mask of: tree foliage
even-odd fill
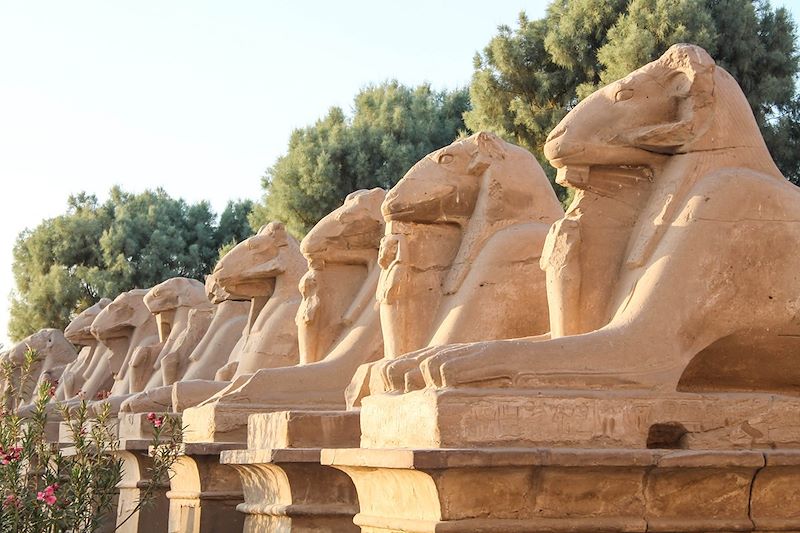
[[[15,243],[12,268],[17,288],[11,299],[9,336],[16,341],[44,327],[64,328],[77,313],[104,297],[114,297],[125,290],[150,287],[170,277],[181,276],[202,279],[212,269],[222,245],[247,237],[251,232],[246,219],[253,202],[230,202],[218,220],[207,202],[188,204],[183,199],[173,199],[160,189],[132,195],[116,187],[111,190],[107,201],[100,203],[95,196],[83,193],[69,197],[65,214],[43,221],[36,228],[22,232]]]
[[[279,158],[267,171],[262,183],[265,190],[265,200],[253,210],[250,221],[255,228],[271,220],[282,220],[295,235],[302,236],[320,219],[341,204],[347,194],[357,189],[379,187],[390,188],[424,155],[453,141],[464,128],[462,115],[468,108],[468,90],[434,91],[427,85],[411,88],[393,81],[363,89],[355,98],[353,115],[349,117],[338,107],[331,108],[326,116],[310,126],[295,130],[291,136],[287,153]]]
[[[218,224],[216,228],[214,240],[219,245],[218,254],[218,259],[224,255],[239,242],[253,233],[248,218],[254,207],[254,202],[251,200],[240,200],[238,201],[229,201],[223,211],[220,215]]]
[[[678,42],[690,42],[704,47],[742,86],[777,164],[788,178],[796,182],[800,179],[800,154],[795,150],[799,101],[794,87],[799,66],[795,26],[786,8],[772,8],[767,1],[735,0],[609,0],[605,2],[590,0],[556,0],[549,5],[545,18],[531,21],[521,13],[516,29],[501,25],[498,33],[475,59],[475,70],[470,90],[472,109],[465,116],[466,125],[473,130],[489,129],[531,150],[545,164],[542,148],[548,133],[577,102],[601,86],[621,77],[659,56],[670,46]]]

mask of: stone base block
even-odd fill
[[[73,440],[72,433],[67,422],[62,421],[57,423],[58,427],[57,442],[65,444],[72,444]],[[110,429],[111,438],[119,438],[119,420],[115,418],[108,419],[108,425]],[[89,420],[87,422],[87,427],[91,427],[93,421]],[[54,429],[47,431],[55,431]],[[56,422],[52,423],[56,425]]]
[[[170,481],[170,490],[166,494],[169,501],[169,532],[184,533],[212,533],[226,531],[242,531],[244,517],[236,511],[236,506],[244,500],[241,483],[237,472],[232,468],[219,464],[220,452],[224,450],[224,446],[195,444],[187,444],[173,469],[174,475]]]
[[[212,403],[186,409],[183,413],[183,422],[186,429],[184,435],[184,442],[205,443],[238,443],[243,446],[247,441],[247,427],[249,415],[253,413],[266,413],[291,410],[293,406],[280,404],[272,405],[236,404]],[[320,405],[318,410],[315,406],[314,411],[324,411],[336,408],[326,405]]]
[[[247,445],[249,449],[315,448],[326,447],[333,448],[358,446],[360,435],[360,420],[358,411],[315,411],[294,410],[269,413],[250,414],[248,421],[248,440]]]
[[[46,421],[44,429],[44,437],[46,441],[51,443],[62,442],[60,439],[61,435],[61,422],[53,420],[54,421]]]
[[[52,443],[58,443],[63,442],[66,444],[72,443],[72,438],[67,441],[61,441],[61,422],[58,420],[47,420],[44,425],[43,432],[43,437],[45,441]],[[21,422],[22,427],[26,427],[33,423],[23,419]]]
[[[491,533],[662,532],[666,533],[756,531],[800,531],[800,451],[690,451],[680,450],[543,448],[539,449],[385,450],[348,449],[322,450],[321,462],[348,473],[357,489],[361,509],[354,519],[363,533]]]
[[[129,440],[151,440],[153,437],[153,424],[147,418],[147,413],[121,413],[118,418],[118,434],[120,439]],[[160,416],[165,414],[171,417],[180,419],[181,415],[178,413],[156,413]]]
[[[365,398],[361,411],[362,448],[538,447],[727,449],[800,448],[800,398],[765,394],[695,394],[691,393],[651,394],[640,392],[585,392],[518,390],[427,389],[404,394],[383,394]]]
[[[183,413],[183,422],[185,427],[184,436],[184,442],[206,443],[237,443],[244,444],[247,439],[247,418],[254,410],[248,406],[227,406],[215,403],[185,409]]]
[[[168,523],[168,503],[166,495],[167,485],[157,487],[152,495],[152,502],[145,508],[137,510],[137,506],[145,492],[146,486],[149,482],[149,473],[152,466],[152,457],[149,456],[147,442],[121,442],[120,450],[116,452],[122,461],[123,477],[118,485],[119,491],[117,510],[117,532],[126,533],[167,533]]]
[[[220,462],[233,466],[238,470],[242,480],[245,502],[237,507],[245,515],[244,533],[292,532],[297,533],[356,533],[360,530],[353,522],[353,517],[358,510],[358,501],[353,483],[343,472],[320,464],[320,450],[296,448],[275,450],[235,450],[223,452]]]
[[[222,452],[221,461],[236,468],[243,480],[245,502],[237,507],[246,516],[244,532],[249,533],[274,532],[321,533],[358,532],[352,518],[358,509],[355,487],[347,475],[335,469],[319,465],[320,447],[357,447],[360,436],[358,412],[294,410],[250,415],[248,423],[248,450],[235,450]]]

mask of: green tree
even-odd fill
[[[795,184],[800,186],[800,98],[796,97],[792,103],[778,115],[771,119],[764,131],[766,141],[776,161],[781,161],[781,171]]]
[[[467,90],[435,91],[428,85],[411,88],[393,81],[366,88],[355,97],[353,115],[349,117],[338,107],[331,108],[327,115],[310,126],[295,130],[291,135],[288,150],[267,171],[262,181],[265,194],[263,202],[255,207],[249,219],[254,229],[271,220],[282,220],[295,235],[302,236],[320,219],[341,204],[346,195],[357,189],[379,187],[390,188],[424,155],[453,141],[464,128],[463,113],[468,109],[469,101]]]
[[[529,149],[545,164],[542,147],[548,133],[577,102],[601,86],[622,76],[659,56],[670,46],[678,42],[691,42],[706,48],[719,64],[731,73],[742,86],[778,166],[790,180],[800,181],[798,155],[791,133],[797,130],[798,106],[795,83],[799,67],[795,25],[785,8],[772,8],[766,0],[611,0],[604,2],[589,0],[556,0],[549,5],[544,19],[530,20],[522,13],[515,29],[503,25],[482,52],[477,54],[470,92],[472,108],[465,116],[466,125],[473,130],[489,129]],[[554,174],[548,165],[543,165],[550,176]]]
[[[149,191],[139,194],[126,193],[115,187],[111,192],[109,208],[114,214],[110,224],[104,231],[99,243],[102,253],[102,263],[90,268],[87,278],[93,287],[102,295],[114,295],[134,287],[148,287],[170,277],[179,276],[200,278],[210,270],[216,257],[218,246],[214,241],[215,218],[207,202],[189,205],[181,199],[172,199],[163,190]]]
[[[254,207],[254,202],[250,200],[241,200],[237,201],[229,201],[220,216],[215,235],[215,240],[221,243],[238,242],[250,236],[253,232],[248,220],[248,216]]]
[[[81,194],[69,197],[67,214],[43,221],[36,229],[23,231],[18,237],[13,252],[12,270],[16,284],[16,293],[11,300],[9,330],[9,337],[18,340],[44,327],[58,327],[67,324],[75,310],[86,308],[100,298],[87,279],[88,269],[101,263],[102,253],[98,243],[111,221],[111,214],[106,206],[99,206],[95,196]]]
[[[183,199],[174,199],[161,189],[134,194],[113,187],[106,202],[99,203],[95,196],[82,193],[68,198],[66,214],[42,221],[36,228],[20,233],[14,248],[12,269],[17,288],[11,299],[9,336],[16,341],[44,327],[64,328],[77,313],[104,297],[113,297],[132,288],[147,288],[171,277],[180,276],[202,279],[213,267],[221,247],[227,242],[241,240],[251,233],[246,221],[253,202],[230,202],[218,220],[207,202],[188,204]]]
[[[239,242],[252,235],[253,231],[248,218],[254,207],[254,202],[250,200],[241,200],[237,201],[229,201],[219,218],[219,222],[216,231],[215,241],[220,244],[218,252],[218,259],[222,257],[229,251]]]
[[[522,13],[519,18],[519,29],[513,30],[507,26],[500,26],[498,35],[493,38],[482,54],[477,54],[474,59],[475,71],[470,88],[472,107],[464,116],[466,125],[474,131],[489,130],[533,152],[546,169],[546,162],[541,152],[541,147],[550,130],[561,120],[575,100],[575,88],[582,78],[579,72],[580,68],[564,68],[555,62],[546,47],[547,19],[530,20]]]

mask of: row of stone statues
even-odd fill
[[[363,447],[412,446],[445,447],[510,445],[649,446],[664,423],[680,426],[679,437],[714,426],[723,448],[787,446],[800,438],[796,430],[777,430],[789,419],[774,406],[800,390],[797,249],[800,242],[800,192],[783,178],[771,159],[740,87],[701,48],[677,44],[659,59],[600,90],[574,107],[549,137],[544,150],[562,184],[575,190],[574,200],[565,214],[537,160],[527,151],[482,131],[423,157],[391,190],[354,191],[298,243],[279,222],[269,223],[222,258],[204,283],[180,277],[101,301],[78,315],[65,331],[41,330],[3,355],[18,366],[28,345],[42,354],[30,380],[58,380],[55,399],[71,404],[83,397],[108,401],[119,415],[153,411],[182,413],[188,442],[244,443],[249,414],[297,409],[344,412],[360,410]],[[507,417],[509,410],[559,421],[544,430]],[[471,390],[465,397],[449,394],[415,395],[415,390]],[[636,416],[615,413],[636,404]],[[734,391],[739,397],[697,396]],[[564,412],[593,414],[568,420]]]
[[[76,317],[64,333],[48,329],[20,342],[12,354],[30,346],[38,350],[44,362],[37,378],[59,381],[55,399],[68,402],[99,396],[121,412],[178,411],[203,403],[246,404],[251,411],[268,404],[315,405],[332,408],[356,405],[369,390],[370,368],[364,368],[353,382],[360,365],[383,358],[390,360],[426,346],[543,334],[548,328],[545,277],[538,264],[548,227],[564,214],[544,174],[530,153],[483,132],[427,156],[389,193],[381,189],[357,191],[346,198],[344,205],[320,221],[299,245],[280,223],[268,224],[221,259],[204,284],[187,278],[172,278],[148,290],[136,289],[119,295],[114,301],[102,300]],[[68,340],[81,349],[79,355],[72,350]]]

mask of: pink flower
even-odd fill
[[[10,450],[6,451],[0,446],[0,465],[7,465],[14,461],[19,459],[21,454],[22,448],[18,447],[12,447]]]
[[[10,494],[6,496],[6,497],[3,503],[3,507],[14,507],[19,508],[22,504],[15,494]]]
[[[154,412],[148,412],[146,419],[152,423],[154,427],[158,428],[162,426],[163,424],[164,418],[162,415],[161,417],[157,416]]]
[[[47,486],[43,491],[37,492],[37,500],[42,501],[46,504],[50,506],[54,505],[56,503],[57,499],[54,493],[60,486],[56,483]]]
[[[37,500],[45,502],[47,505],[51,506],[56,503],[57,499],[55,495],[51,493],[41,492],[41,491],[37,493]]]
[[[104,400],[110,397],[110,391],[106,390],[102,390],[98,392],[97,391],[96,398],[98,400]]]

